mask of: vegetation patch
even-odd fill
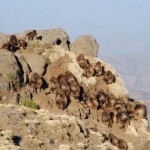
[[[23,99],[23,105],[26,107],[33,109],[39,109],[39,106],[34,103],[31,99]]]

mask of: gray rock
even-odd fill
[[[57,39],[60,39],[61,41],[60,45],[66,50],[70,50],[69,49],[67,42],[69,41],[69,37],[67,33],[62,29],[61,28],[57,28],[55,29],[45,30],[37,31],[38,35],[42,35],[43,37],[42,41],[46,42],[50,42],[51,43],[56,42]]]
[[[31,69],[32,72],[36,72],[37,73],[41,76],[42,76],[45,70],[46,62],[45,58],[42,56],[36,53],[32,53],[28,54],[23,54],[23,55],[25,59],[25,60]]]
[[[2,76],[1,78],[0,76],[0,90],[4,91],[8,91],[13,88],[11,83],[7,78]]]
[[[18,66],[17,61],[14,55],[15,54],[13,54],[10,52],[6,50],[3,50],[2,48],[0,55],[0,72],[1,76],[0,81],[0,88],[4,90],[8,90],[6,91],[11,90],[9,89],[13,87],[10,85],[11,83],[15,84],[16,81],[20,81],[19,76],[20,72],[20,68]]]
[[[92,35],[85,35],[83,36],[82,36],[77,39],[71,44],[70,51],[74,52],[77,56],[78,55],[82,53],[83,54],[91,56],[97,56],[98,48],[99,50],[99,45],[96,40]]]

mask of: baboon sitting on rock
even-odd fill
[[[94,69],[95,73],[94,73],[96,77],[98,77],[104,75],[105,71],[104,69],[106,68],[100,64],[102,63],[99,61],[95,64]]]
[[[19,39],[18,42],[18,47],[21,47],[25,50],[28,45],[26,41],[22,39]]]
[[[43,84],[43,80],[42,79],[37,73],[33,73],[30,78],[29,84],[33,89],[33,93],[34,91],[37,92],[37,90],[41,90]]]
[[[116,78],[115,79],[115,75],[113,75],[111,71],[107,71],[104,75],[104,79],[107,84],[111,84],[115,82]]]

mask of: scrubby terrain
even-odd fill
[[[0,49],[0,108],[0,149],[29,150],[39,149],[44,150],[48,149],[61,150],[81,150],[85,149],[90,150],[120,150],[150,150],[150,135],[146,111],[146,107],[140,100],[132,100],[123,82],[113,67],[96,56],[99,46],[94,37],[86,35],[79,38],[72,44],[69,40],[69,36],[61,29],[52,29],[50,30],[37,31],[38,36],[42,36],[42,40],[35,39],[29,42],[26,49],[19,48],[18,50],[12,52],[5,49]],[[2,45],[9,40],[9,35],[1,34],[0,39],[0,44]],[[17,38],[24,38],[29,31],[19,34],[15,34]],[[116,145],[111,138],[111,134],[117,137]],[[101,62],[98,72],[96,67],[97,62]],[[78,55],[81,53],[84,54],[84,57]],[[120,144],[122,140],[125,144]]]

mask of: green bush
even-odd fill
[[[40,107],[34,103],[31,99],[24,99],[23,101],[23,105],[26,107],[34,109],[38,109]]]
[[[8,73],[7,75],[8,79],[12,82],[14,90],[15,89],[16,89],[20,87],[21,85],[19,80],[17,76],[13,75],[12,73]]]

